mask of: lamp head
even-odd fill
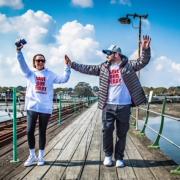
[[[121,17],[123,18],[119,18],[118,21],[122,24],[130,24],[131,23],[131,19],[127,17]]]

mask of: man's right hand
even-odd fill
[[[71,61],[67,55],[65,55],[65,64],[72,66],[71,65]]]

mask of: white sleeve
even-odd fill
[[[54,82],[54,83],[58,84],[67,82],[69,80],[71,72],[71,70],[70,66],[66,65],[64,71],[63,75],[61,75],[53,74],[55,75]]]
[[[26,77],[28,77],[32,75],[32,72],[29,68],[25,61],[24,57],[21,51],[20,51],[18,52],[17,53],[17,58],[21,69],[23,73]]]

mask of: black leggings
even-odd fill
[[[39,119],[39,148],[40,150],[44,150],[46,142],[46,128],[47,130],[48,121],[51,115],[49,114],[36,112],[34,111],[27,110],[27,133],[29,149],[34,149],[35,147],[35,138],[34,134],[36,125],[37,119]]]

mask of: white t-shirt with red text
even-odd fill
[[[131,99],[130,93],[129,92],[122,78],[120,69],[119,64],[111,64],[110,68],[109,85],[108,97],[107,104],[111,104],[122,105],[132,104]]]

